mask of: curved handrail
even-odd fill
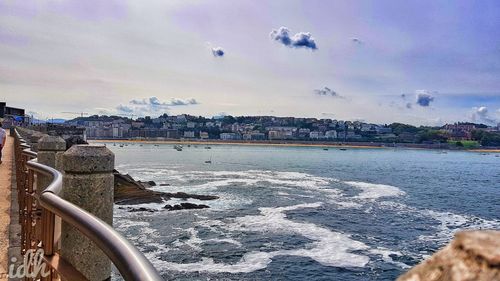
[[[141,252],[126,239],[106,223],[88,212],[58,196],[62,190],[62,174],[58,171],[48,166],[38,163],[36,158],[25,163],[32,170],[53,178],[47,188],[40,194],[39,201],[42,206],[76,228],[96,244],[110,259],[125,279],[126,280],[144,280],[159,281],[163,279],[152,265]],[[22,153],[27,156],[36,157],[37,153],[25,148]]]

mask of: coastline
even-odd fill
[[[308,143],[302,142],[298,143],[292,142],[256,142],[234,141],[208,141],[186,140],[124,140],[96,139],[91,140],[87,140],[90,142],[115,143],[133,143],[156,144],[170,144],[174,145],[178,144],[187,145],[234,145],[257,146],[273,146],[296,147],[305,147],[336,148],[354,148],[375,149],[392,148],[390,147],[371,145],[334,144],[316,143]]]
[[[344,148],[367,149],[391,149],[395,148],[412,149],[446,150],[482,153],[500,153],[500,148],[494,148],[488,149],[484,148],[466,149],[460,149],[460,150],[445,148],[431,147],[422,145],[399,143],[394,146],[391,144],[379,143],[381,144],[369,143],[371,144],[363,143],[358,144],[354,143],[332,143],[318,142],[296,141],[233,141],[211,140],[207,141],[197,140],[141,140],[119,139],[93,139],[88,142],[115,143],[132,143],[155,144],[169,144],[174,145],[178,144],[189,145],[233,145],[256,146],[272,146],[295,147],[307,147],[330,148]]]

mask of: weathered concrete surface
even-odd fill
[[[488,230],[483,231],[466,231],[456,234],[455,239],[447,246],[422,263],[416,266],[406,273],[398,278],[398,281],[492,281],[500,281],[500,231]]]
[[[66,148],[66,142],[61,137],[45,135],[38,140],[38,162],[40,163],[56,169],[62,172],[62,156]],[[38,180],[37,193],[39,194],[50,184],[51,178],[43,175],[39,175]]]
[[[114,178],[113,174],[114,164],[114,154],[104,146],[100,145],[75,145],[63,154],[63,165],[65,173],[63,180],[63,188],[62,195],[64,199],[84,209],[110,225],[113,223],[113,194]],[[100,281],[109,278],[111,273],[111,263],[105,254],[92,242],[69,224],[63,222],[62,226],[61,241],[61,255],[91,281]]]

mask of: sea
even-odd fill
[[[155,210],[154,212],[132,212],[123,206],[114,206],[114,227],[141,250],[166,280],[393,280],[413,266],[424,260],[450,241],[457,231],[472,229],[500,229],[500,154],[490,153],[385,148],[377,149],[338,148],[238,145],[184,145],[182,151],[175,150],[172,144],[150,144],[128,143],[121,148],[118,142],[105,144],[116,154],[116,169],[143,181],[153,181],[158,185],[151,189],[158,191],[216,195],[220,199],[209,201],[172,199],[162,203],[134,205]],[[209,205],[208,209],[170,211],[162,208],[167,204],[172,205],[184,202]]]

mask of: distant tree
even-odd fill
[[[500,146],[500,133],[493,132],[489,132],[483,131],[482,137],[480,141],[481,145],[486,146]]]
[[[458,147],[464,147],[464,144],[460,141],[459,141],[454,144]]]
[[[406,132],[406,133],[410,133],[414,134],[418,132],[419,130],[420,129],[416,127],[411,125],[399,123],[393,123],[387,126],[392,129],[392,130],[394,134],[399,135]]]
[[[436,142],[447,142],[448,138],[448,135],[444,132],[439,130],[431,129],[425,129],[427,130],[420,131],[417,136],[420,143],[421,142],[429,142],[427,141]]]

